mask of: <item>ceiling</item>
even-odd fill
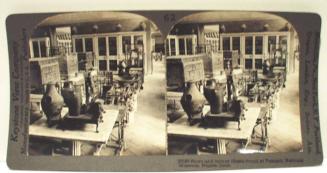
[[[282,20],[286,22],[288,22],[286,20],[281,17],[272,14],[260,12],[247,12],[243,11],[241,12],[227,11],[223,11],[215,12],[217,11],[214,11],[210,12],[203,12],[184,17],[180,22],[185,24],[190,23],[201,23],[205,24],[208,23],[227,22],[231,22],[250,21],[254,21],[273,20]]]
[[[49,17],[41,22],[38,26],[59,26],[70,25],[88,23],[101,23],[105,22],[107,23],[125,20],[133,20],[144,21],[148,19],[140,15],[130,13],[122,12],[75,12],[73,13],[66,13],[60,14],[50,17]]]

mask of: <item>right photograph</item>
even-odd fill
[[[299,98],[299,40],[297,32],[290,22],[274,14],[258,12],[209,11],[193,14],[182,18],[171,30],[165,41],[166,61],[166,83],[167,91],[166,95],[167,113],[167,155],[183,155],[187,154],[204,155],[222,155],[236,153],[244,154],[253,153],[302,152],[302,143]]]

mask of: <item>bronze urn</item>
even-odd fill
[[[223,112],[223,103],[225,88],[223,87],[219,87],[214,80],[209,80],[204,88],[204,95],[207,101],[209,102],[210,106],[210,112],[213,114],[218,114],[222,112]]]
[[[45,93],[44,94],[41,100],[41,105],[42,109],[45,114],[47,118],[47,120],[48,126],[52,126],[56,124],[60,121],[61,117],[61,111],[64,104],[64,101],[62,97],[58,92],[55,86],[55,84],[49,83],[51,84],[47,84]]]
[[[206,101],[204,97],[197,87],[195,83],[196,82],[188,82],[184,90],[183,95],[180,102],[181,102],[182,107],[186,113],[188,117],[189,122],[190,121],[194,118],[199,116],[200,115],[202,119],[202,112],[204,105]]]
[[[67,106],[69,110],[69,115],[72,116],[77,116],[81,113],[82,101],[82,94],[79,90],[75,90],[75,89],[72,82],[66,82],[65,84],[64,82],[64,87],[62,88],[61,93],[64,99],[64,101]]]

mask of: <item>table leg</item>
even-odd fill
[[[268,129],[268,121],[266,121],[265,124],[264,129],[265,127],[265,143],[266,147],[269,147],[269,142]]]
[[[226,140],[222,139],[217,139],[217,154],[220,155],[225,155],[227,153],[226,150]]]
[[[261,119],[261,139],[263,143],[265,140],[265,127],[266,119],[268,118],[265,117]]]
[[[81,154],[81,142],[79,141],[72,141],[72,156],[80,156]]]
[[[121,140],[122,150],[125,150],[125,146],[124,133],[124,122],[121,127]]]
[[[96,151],[94,153],[95,156],[99,156],[100,154],[100,152],[105,144],[97,144],[96,147]]]
[[[119,125],[118,130],[120,135],[119,136],[119,142],[120,148],[122,151],[126,149],[126,147],[124,139],[124,128],[125,124],[124,126],[124,121],[120,121],[122,122],[119,122]]]

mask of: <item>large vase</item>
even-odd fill
[[[202,111],[205,103],[206,101],[204,97],[197,87],[196,86],[194,82],[189,82],[184,90],[183,95],[181,99],[181,104],[189,119],[189,120],[193,119],[193,117],[200,115],[202,115]]]
[[[222,112],[223,110],[224,89],[223,87],[218,87],[215,82],[216,81],[209,80],[204,88],[204,95],[208,102],[209,102],[210,106],[210,112],[213,114],[218,114]]]
[[[30,124],[34,124],[33,123],[41,118],[42,118],[42,111],[40,110],[40,106],[36,103],[35,102],[31,102],[30,105]]]
[[[70,81],[69,83],[65,83],[65,84],[62,90],[61,89],[61,93],[64,99],[65,104],[66,104],[69,110],[69,115],[72,116],[76,116],[80,115],[81,111],[82,101],[82,95],[81,91],[77,90],[74,89],[74,87]]]
[[[47,118],[47,122],[49,126],[55,125],[56,124],[60,121],[61,117],[61,111],[64,104],[64,102],[63,98],[58,92],[54,84],[47,84],[46,89],[46,91],[43,96],[41,101],[41,105],[42,109],[45,114]]]

